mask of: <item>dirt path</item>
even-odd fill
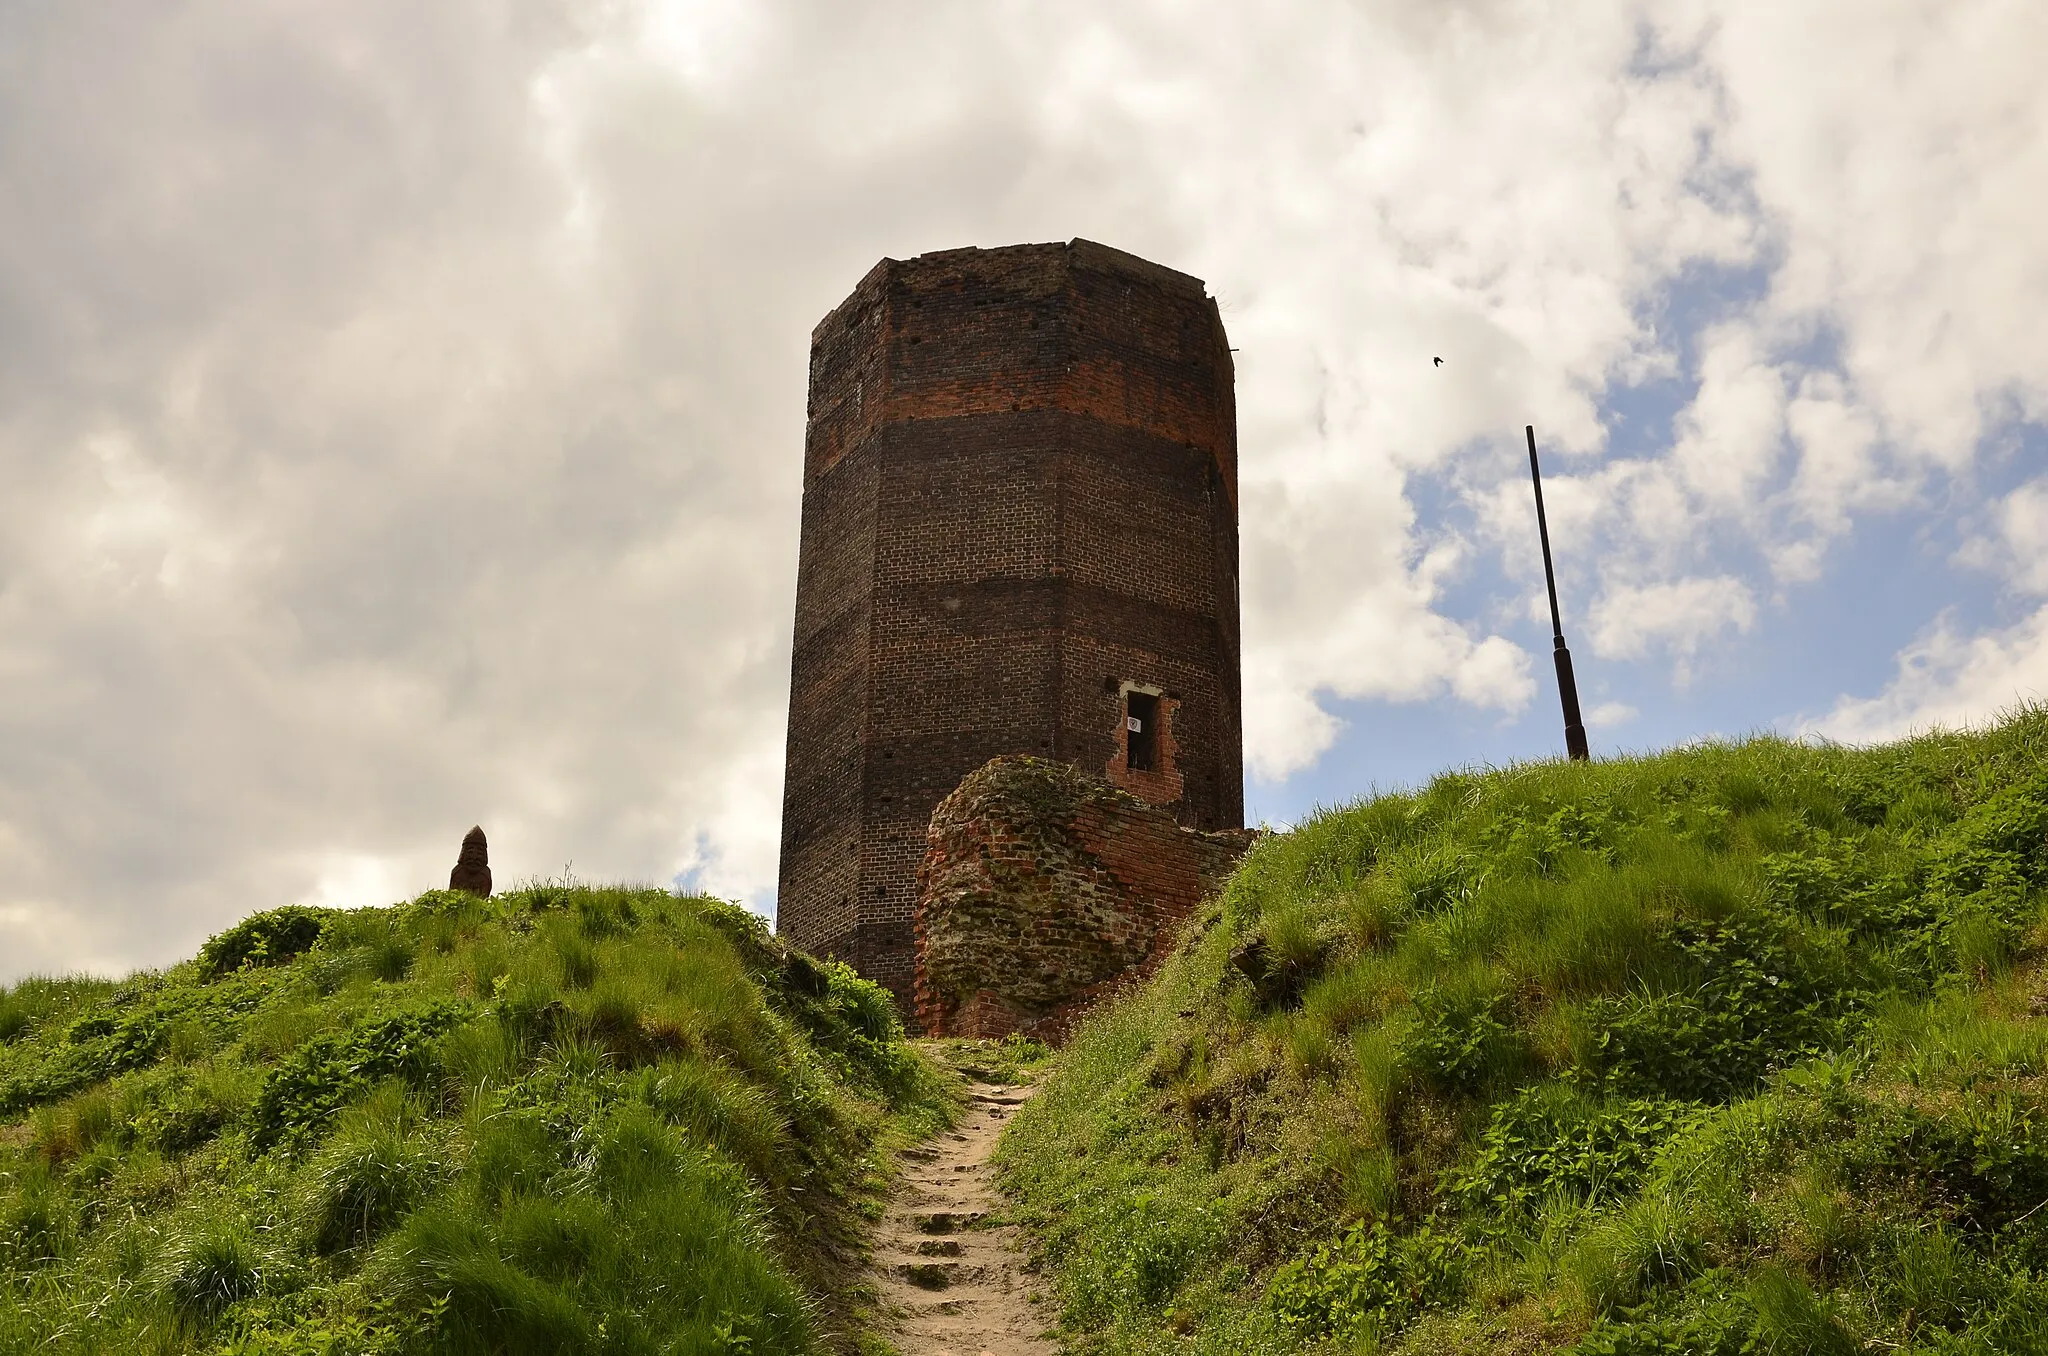
[[[888,1335],[905,1356],[1053,1356],[1057,1348],[1042,1336],[1052,1317],[1031,1302],[1032,1278],[1025,1274],[1015,1228],[984,1223],[997,1202],[990,1154],[1008,1118],[1034,1088],[972,1084],[966,1113],[957,1128],[904,1153],[903,1175],[875,1239],[874,1268]]]

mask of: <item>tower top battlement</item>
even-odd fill
[[[1172,430],[1213,457],[1233,502],[1236,496],[1234,370],[1217,307],[1199,279],[1107,246],[1080,240],[989,249],[968,247],[880,261],[812,332],[806,482],[830,468],[847,449],[888,421],[1058,409],[1150,431]]]

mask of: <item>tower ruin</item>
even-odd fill
[[[999,754],[1026,753],[1064,761],[1120,785],[1194,829],[1239,828],[1242,814],[1234,395],[1231,357],[1216,305],[1199,280],[1090,241],[884,259],[813,332],[778,902],[779,929],[800,947],[848,961],[910,1005],[916,877],[933,808],[969,773]]]

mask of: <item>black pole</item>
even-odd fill
[[[1550,611],[1553,624],[1553,655],[1563,714],[1568,755],[1572,761],[1586,761],[1590,756],[1582,720],[1571,657],[1562,632],[1533,426],[1525,426],[1536,505]]]

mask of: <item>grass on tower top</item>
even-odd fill
[[[1759,738],[1586,764],[1546,763],[1443,775],[1422,790],[1335,809],[1261,842],[1154,981],[1077,1033],[1046,1090],[1018,1118],[1003,1160],[1060,1299],[1071,1352],[1699,1353],[2048,1352],[2048,895],[2048,711],[2024,709],[1991,729],[1858,749]]]
[[[895,1137],[927,1133],[952,1116],[951,1081],[908,1046],[885,990],[789,951],[737,905],[649,890],[537,886],[488,899],[436,891],[404,906],[344,913],[290,907],[255,916],[212,940],[194,961],[119,981],[27,980],[0,994],[0,1353],[204,1352],[315,1356],[397,1353],[793,1353],[862,1350],[857,1296],[844,1293]]]

